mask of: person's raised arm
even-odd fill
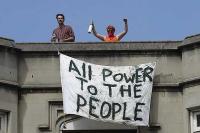
[[[124,23],[124,31],[118,35],[118,40],[121,40],[124,36],[124,34],[125,36],[128,31],[128,24],[127,19],[123,19]]]
[[[93,28],[92,29],[94,36],[95,36],[101,40],[104,41],[104,36],[101,35],[97,33],[95,27],[94,23],[92,23]]]

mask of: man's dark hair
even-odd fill
[[[64,20],[65,18],[63,14],[57,14],[56,17],[57,20],[58,16],[62,16]]]

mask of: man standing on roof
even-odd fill
[[[57,14],[56,17],[57,21],[59,25],[56,29],[54,29],[51,39],[51,42],[74,42],[75,40],[75,38],[73,30],[71,27],[72,26],[66,25],[64,23],[65,18],[63,14]]]
[[[107,30],[107,36],[104,36],[97,33],[95,29],[94,23],[92,23],[93,27],[92,29],[94,36],[95,36],[101,40],[107,42],[117,42],[121,40],[126,34],[128,31],[128,26],[127,19],[122,20],[124,21],[124,31],[118,35],[116,35],[114,34],[115,30],[115,27],[111,25],[110,25],[106,28]]]

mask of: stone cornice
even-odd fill
[[[0,80],[0,85],[13,87],[17,89],[21,88],[20,87],[20,85],[16,82],[5,80]]]
[[[167,42],[162,41],[160,42],[118,42],[117,44],[113,43],[97,42],[99,43],[94,42],[94,43],[70,43],[59,43],[55,44],[59,49],[60,51],[65,52],[89,52],[87,51],[94,52],[111,52],[115,51],[119,52],[121,51],[125,52],[136,51],[176,51],[179,45],[180,46],[181,45],[181,41],[165,41]],[[22,50],[22,52],[55,52],[57,51],[54,45],[50,43],[18,43],[17,42],[16,47]]]
[[[187,79],[181,82],[180,85],[180,86],[184,86],[183,87],[187,85],[199,85],[200,83],[200,77],[192,77],[194,78]]]
[[[200,41],[200,34],[196,34],[198,35],[194,35],[186,37],[182,42],[181,46],[177,47],[180,49],[189,49],[199,47]]]
[[[1,50],[3,48],[15,49],[13,50],[18,51],[21,49],[16,48],[15,41],[14,40],[2,37],[0,37],[0,46]]]

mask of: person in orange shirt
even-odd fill
[[[101,40],[107,42],[117,42],[121,40],[126,34],[128,31],[128,26],[127,19],[123,19],[124,23],[124,31],[119,34],[120,35],[116,35],[114,34],[115,32],[115,27],[111,25],[110,25],[106,28],[107,30],[107,36],[105,36],[101,35],[96,32],[94,23],[92,23],[93,28],[92,29],[94,36],[95,36]]]

